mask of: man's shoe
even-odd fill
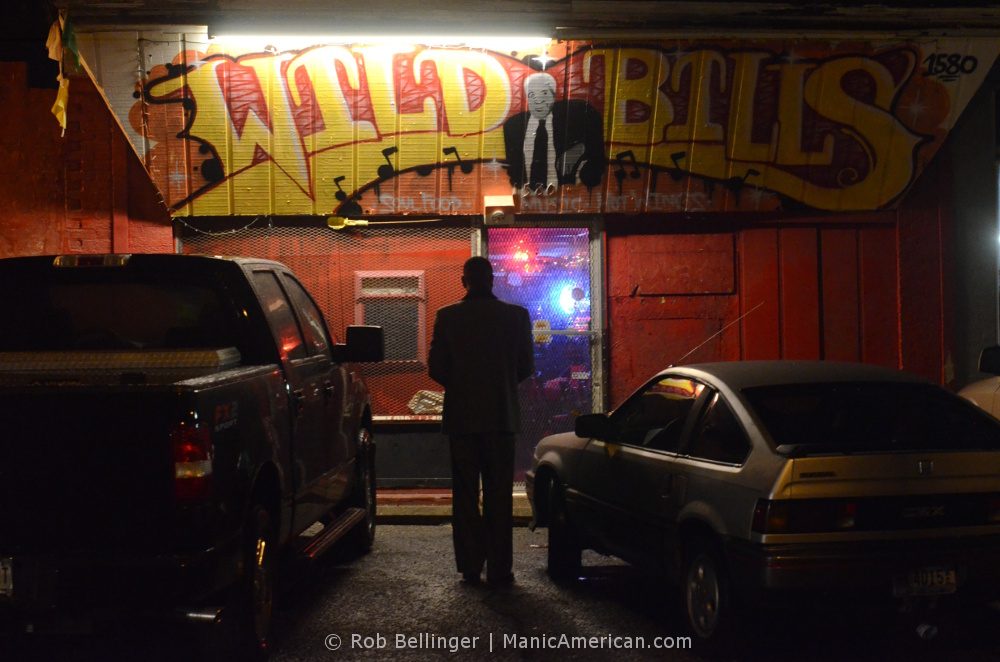
[[[462,574],[462,581],[466,584],[472,586],[478,586],[481,582],[480,574],[478,573],[467,572]]]

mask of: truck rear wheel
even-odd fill
[[[372,548],[375,539],[377,506],[376,496],[375,443],[368,428],[360,428],[358,435],[359,454],[356,461],[355,480],[354,488],[349,503],[350,507],[363,509],[366,517],[347,534],[347,545],[353,553],[364,554]]]
[[[215,624],[206,656],[214,659],[262,661],[267,658],[276,584],[277,541],[271,513],[261,504],[257,502],[250,510],[245,528],[240,577],[221,620]]]

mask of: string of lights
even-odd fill
[[[175,218],[174,220],[188,229],[198,234],[214,237],[234,235],[244,231],[250,228],[263,218],[267,218],[269,227],[273,227],[272,219],[268,216],[257,215],[251,222],[242,227],[224,231],[211,231],[198,228],[180,218]]]
[[[426,219],[385,220],[371,221],[366,220],[348,219],[340,217],[329,217],[328,222],[328,227],[337,230],[347,227],[368,227],[390,225],[439,223],[444,220],[440,218]],[[174,218],[176,222],[195,233],[211,237],[219,237],[235,235],[249,229],[262,219],[267,219],[267,227],[274,227],[273,220],[270,216],[259,215],[242,227],[221,231],[214,231],[201,229],[180,218]]]

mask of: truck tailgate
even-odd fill
[[[168,434],[180,400],[165,388],[91,387],[0,388],[0,414],[6,430],[0,442],[0,550],[5,552],[127,549],[154,545],[168,532],[173,492],[173,466]]]
[[[239,364],[239,353],[234,349],[220,350],[61,352],[0,352],[0,420],[4,421],[0,444],[0,553],[77,551],[177,549],[184,542],[177,539],[179,519],[173,500],[174,468],[169,433],[194,408],[195,392],[238,378],[246,369],[225,369]],[[197,388],[179,380],[198,380],[201,384]]]

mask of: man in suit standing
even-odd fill
[[[533,343],[529,313],[525,308],[501,301],[493,295],[493,269],[487,258],[477,256],[465,261],[462,282],[467,293],[459,302],[439,309],[436,316],[428,360],[429,376],[445,388],[442,429],[448,438],[451,454],[453,490],[453,539],[457,567],[466,583],[479,584],[484,562],[490,584],[501,585],[512,583],[513,482],[516,433],[521,429],[517,385],[534,372]],[[480,479],[482,483],[483,511],[479,510]]]
[[[552,187],[580,182],[589,188],[598,187],[602,179],[606,165],[602,118],[594,106],[587,101],[576,99],[556,101],[556,81],[549,73],[537,73],[528,76],[523,83],[529,111],[514,115],[504,123],[504,137],[508,174],[512,185],[519,188],[526,186],[533,191],[544,191]]]

